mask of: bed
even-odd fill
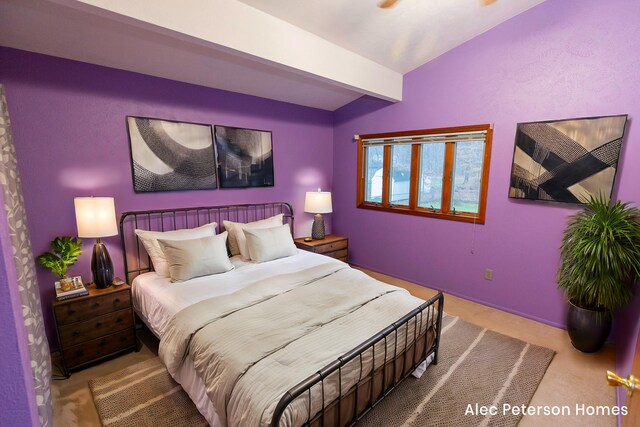
[[[297,249],[292,255],[261,263],[249,261],[238,255],[229,258],[233,268],[227,272],[176,283],[157,273],[135,230],[169,231],[196,228],[213,223],[217,233],[222,233],[224,220],[247,223],[280,215],[293,234],[294,215],[289,203],[271,203],[123,212],[119,223],[127,281],[132,284],[133,303],[138,316],[160,340],[160,356],[171,374],[183,387],[208,422],[213,426],[256,425],[287,426],[336,426],[351,425],[367,413],[405,378],[426,368],[427,363],[437,363],[444,299],[440,293],[427,301],[418,300],[402,289],[383,284],[337,260]]]

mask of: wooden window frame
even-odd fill
[[[428,217],[481,224],[485,222],[493,127],[489,124],[395,132],[361,135],[356,136],[358,143],[358,163],[357,204],[358,208]],[[467,132],[486,132],[482,171],[478,213],[476,214],[461,212],[453,213],[450,209],[451,197],[453,189],[453,174],[455,151],[455,142],[447,142],[445,146],[445,161],[443,173],[442,208],[435,212],[431,209],[418,207],[417,204],[419,187],[417,178],[420,172],[420,142],[415,142],[412,146],[410,193],[409,206],[394,206],[389,203],[391,155],[391,145],[384,145],[382,193],[382,203],[365,202],[365,161],[366,163],[364,140],[401,138],[442,134],[457,134]]]

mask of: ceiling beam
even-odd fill
[[[169,36],[244,58],[256,61],[364,94],[391,101],[400,101],[402,97],[402,78],[401,74],[312,34],[302,29],[235,0],[186,0],[180,3],[168,0],[48,0],[53,2]]]

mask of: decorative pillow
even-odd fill
[[[297,254],[297,249],[292,238],[289,225],[282,225],[274,228],[248,229],[244,230],[248,252],[250,253],[250,259],[259,263],[289,256]]]
[[[135,232],[141,241],[151,259],[155,271],[162,276],[169,277],[169,269],[166,258],[157,239],[170,240],[187,240],[216,235],[217,222],[214,222],[197,228],[191,229],[185,229],[162,232],[156,231],[151,231],[136,229]]]
[[[179,282],[188,280],[197,277],[226,272],[234,268],[228,257],[227,253],[226,244],[228,234],[226,231],[218,235],[205,237],[189,240],[157,240],[165,253],[172,282]]]
[[[247,229],[270,228],[282,225],[283,223],[283,214],[279,214],[272,217],[265,219],[248,223],[238,223],[225,220],[223,221],[224,227],[229,233],[229,249],[232,255],[237,255],[241,254],[244,259],[251,259],[246,248],[246,242],[243,230]]]

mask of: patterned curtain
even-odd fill
[[[6,101],[4,87],[0,84],[0,151],[2,155],[0,161],[0,183],[4,197],[6,214],[9,227],[12,245],[24,320],[26,326],[36,399],[41,426],[52,426],[52,401],[50,392],[51,366],[48,343],[46,338],[33,256],[27,223],[20,177],[18,172],[17,161],[11,133],[11,126]]]

